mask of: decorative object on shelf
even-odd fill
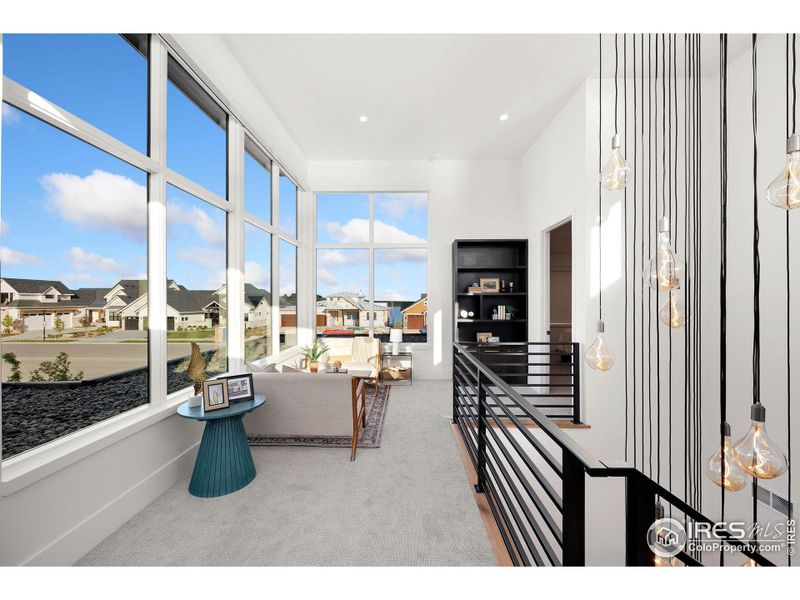
[[[483,291],[479,284],[475,283],[472,284],[472,285],[467,288],[467,292],[470,294],[479,294]]]
[[[337,360],[332,363],[332,369],[334,373],[339,373],[342,368],[342,361],[338,360]]]
[[[462,309],[459,314],[462,319],[464,319],[468,318],[469,314],[468,310]]]
[[[766,196],[769,203],[776,207],[788,210],[800,207],[800,172],[800,134],[793,132],[786,142],[786,164],[781,174],[773,180],[766,190]]]
[[[398,355],[399,349],[399,345],[403,340],[403,333],[402,329],[397,327],[393,327],[390,331],[390,341],[392,345],[392,355]]]
[[[618,130],[618,110],[619,106],[618,97],[618,80],[619,76],[618,72],[619,68],[617,35],[616,33],[614,38],[615,48],[615,69],[614,88],[615,92],[614,101],[614,126],[615,132],[612,138],[611,148],[612,148],[610,157],[600,171],[600,183],[603,188],[609,191],[616,191],[624,188],[627,184],[632,170],[622,154],[620,150],[621,144],[621,139]],[[600,43],[602,52],[602,37]],[[601,69],[602,67],[602,57],[601,60]]]
[[[202,393],[198,395],[194,395],[190,397],[187,402],[188,408],[195,408],[199,407],[203,405],[203,398]]]
[[[510,293],[514,293],[514,284],[513,282],[509,282],[509,291]]]
[[[233,403],[248,400],[252,400],[254,397],[253,376],[249,373],[235,375],[222,378],[227,382],[228,394],[230,403]]]
[[[468,318],[474,318],[475,314],[474,311],[468,311]]]
[[[492,337],[492,333],[490,332],[478,332],[476,335],[477,342],[480,343],[484,344],[489,342],[490,338]]]
[[[203,407],[206,412],[230,407],[229,406],[229,396],[227,383],[225,379],[216,379],[203,382]]]
[[[604,322],[600,319],[597,326],[597,335],[593,343],[586,352],[584,356],[587,363],[590,367],[598,371],[603,372],[607,371],[615,364],[615,357],[609,350],[604,337]]]
[[[328,347],[324,344],[315,339],[312,345],[303,347],[301,355],[306,361],[311,372],[314,373],[318,372],[319,360],[328,350]]]
[[[681,295],[678,289],[669,291],[669,297],[659,309],[659,318],[664,324],[677,329],[685,326],[687,318],[684,303]]]
[[[655,255],[648,261],[643,274],[645,280],[652,289],[661,292],[667,292],[679,287],[685,276],[685,265],[673,250],[670,243],[670,236],[669,219],[665,216],[659,220],[659,235]]]
[[[206,370],[208,363],[203,356],[200,350],[199,345],[195,342],[191,342],[191,352],[189,364],[186,372],[189,379],[194,382],[194,395],[200,395],[203,388],[203,383],[207,380]]]
[[[720,447],[709,460],[706,469],[706,475],[712,482],[728,491],[741,491],[747,484],[747,476],[737,463],[734,457],[733,448],[731,441],[731,434],[730,425],[726,422],[722,424],[722,441]]]
[[[769,438],[764,425],[766,409],[758,402],[751,406],[751,427],[747,434],[733,446],[733,456],[737,464],[747,475],[761,479],[773,479],[783,474],[788,469],[788,462],[786,457],[774,441]]]
[[[499,318],[499,314],[498,307],[494,307],[493,310],[492,315],[492,319],[494,320],[498,320]]]
[[[500,342],[500,337],[498,336],[490,336],[487,341],[488,344],[499,344]]]
[[[500,285],[500,278],[480,278],[480,287],[482,293],[498,293]]]

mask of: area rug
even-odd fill
[[[367,426],[359,430],[358,448],[376,448],[380,447],[384,419],[388,402],[390,386],[384,385],[378,387],[368,386],[366,393],[367,415]],[[268,435],[248,435],[248,443],[253,446],[298,446],[321,447],[352,447],[352,436],[338,436]]]

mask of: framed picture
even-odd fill
[[[210,411],[229,407],[229,398],[227,381],[224,379],[217,379],[203,382],[203,401],[204,411]]]
[[[253,377],[252,374],[245,374],[230,376],[224,378],[227,382],[229,402],[232,403],[254,399]]]
[[[488,343],[490,338],[492,337],[492,333],[490,332],[479,332],[476,334],[477,342],[480,343]]]
[[[498,293],[500,290],[500,278],[480,278],[480,286],[483,293]]]

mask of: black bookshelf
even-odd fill
[[[528,240],[509,239],[489,240],[461,240],[453,241],[453,278],[454,340],[464,343],[476,343],[478,332],[489,332],[500,338],[501,342],[527,342],[528,318]],[[498,292],[469,293],[468,288],[474,283],[480,283],[480,278],[496,278],[505,282],[505,287]],[[493,309],[501,305],[514,307],[515,313],[512,319],[496,320],[492,318]],[[460,316],[460,310],[473,311],[474,317],[465,319]]]

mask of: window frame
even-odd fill
[[[313,332],[316,339],[316,298],[318,294],[317,281],[317,259],[319,250],[336,249],[368,249],[369,257],[369,294],[370,298],[369,321],[369,337],[374,338],[375,294],[375,250],[398,249],[424,249],[426,253],[426,293],[430,303],[430,220],[428,212],[426,227],[425,244],[417,243],[387,243],[375,242],[374,237],[375,207],[375,196],[386,194],[424,194],[430,199],[430,190],[411,189],[399,190],[395,188],[388,188],[384,189],[372,187],[368,189],[358,188],[313,190],[313,222],[314,240],[312,256],[313,288]],[[317,238],[317,216],[318,196],[334,194],[369,194],[369,237],[367,242],[349,243],[318,243]],[[426,349],[431,346],[430,330],[424,342],[404,342],[402,347]]]
[[[243,124],[217,90],[210,85],[204,74],[182,55],[182,50],[169,35],[150,34],[148,66],[148,153],[144,154],[5,76],[0,62],[0,76],[3,82],[2,101],[146,173],[148,192],[147,256],[148,274],[148,358],[149,372],[148,403],[4,460],[0,460],[0,496],[7,496],[116,442],[174,414],[175,408],[193,393],[191,386],[167,395],[166,285],[166,207],[167,185],[171,185],[226,212],[227,221],[228,369],[231,373],[244,371],[243,268],[244,221],[264,230],[272,235],[271,274],[274,283],[279,267],[278,243],[281,238],[297,247],[298,299],[307,244],[300,243],[306,232],[301,226],[304,187],[280,163],[255,134]],[[169,60],[175,60],[227,115],[226,184],[228,198],[223,198],[167,166],[167,84]],[[245,212],[243,202],[245,133],[272,162],[272,222],[279,223],[279,183],[281,175],[287,175],[297,187],[297,236],[292,235]],[[279,329],[273,326],[273,354],[260,360],[278,361],[297,354],[300,343],[277,353]],[[272,293],[273,318],[279,318],[279,297]],[[2,55],[2,37],[0,33],[0,59]],[[229,291],[239,289],[242,293],[233,294]]]

